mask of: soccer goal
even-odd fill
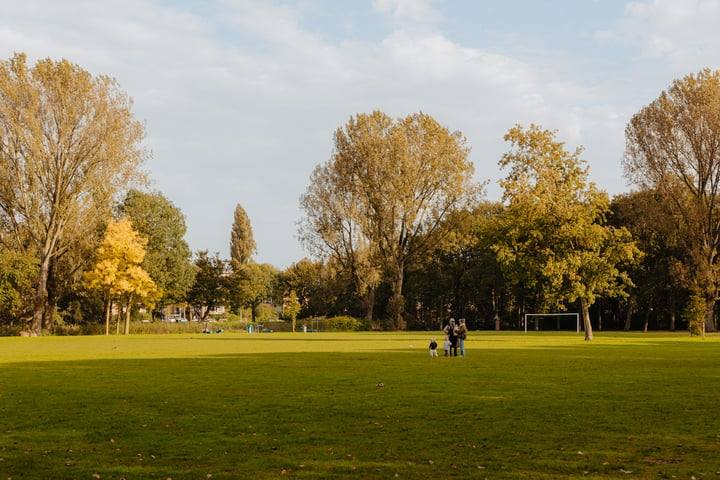
[[[529,321],[534,320],[535,328],[537,330],[571,330],[574,325],[577,333],[581,332],[580,323],[580,318],[579,313],[547,313],[543,314],[525,314],[524,319],[524,329],[527,334]]]

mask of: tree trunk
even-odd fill
[[[375,286],[371,286],[363,297],[363,305],[365,312],[365,319],[368,325],[371,325],[374,319],[375,290]]]
[[[715,302],[714,298],[706,300],[706,310],[704,328],[704,332],[715,332],[714,311]]]
[[[626,313],[626,317],[624,327],[624,331],[630,331],[631,326],[632,314],[633,313],[632,302],[628,301],[628,308]]]
[[[49,263],[46,287],[45,305],[43,313],[42,329],[45,331],[52,332],[54,327],[54,316],[59,295],[59,291],[57,283],[56,266],[57,260],[55,259]]]
[[[491,292],[491,295],[492,307],[495,314],[494,316],[495,330],[498,331],[500,330],[500,318],[498,313],[497,304],[498,302],[495,290],[495,288],[493,288]]]
[[[131,308],[133,297],[132,293],[128,297],[125,315],[124,332],[125,335],[129,335],[130,331],[130,326]]]
[[[585,341],[593,341],[593,335],[592,328],[590,320],[589,311],[589,305],[586,299],[582,298],[580,302],[581,304],[581,308],[585,333]]]
[[[105,336],[109,336],[110,319],[111,315],[112,305],[112,300],[109,292],[108,291],[106,299],[105,318]]]
[[[41,262],[37,286],[34,294],[33,311],[31,331],[37,335],[42,335],[42,327],[46,302],[47,302],[47,285],[49,270],[50,259],[49,255],[44,255]]]
[[[649,321],[652,309],[651,307],[648,307],[645,313],[643,327],[643,332],[647,332],[648,331]]]
[[[670,318],[670,331],[675,331],[676,329],[676,314],[675,310],[674,305],[671,305]]]
[[[56,309],[55,302],[48,299],[46,302],[43,313],[42,329],[45,331],[52,332],[54,327],[54,314]]]
[[[388,311],[390,319],[392,323],[391,328],[397,330],[401,330],[405,328],[403,315],[404,313],[404,299],[402,293],[404,277],[404,267],[399,264],[398,269],[397,276],[393,285],[392,297],[389,301]]]

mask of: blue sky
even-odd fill
[[[249,214],[259,251],[254,259],[284,268],[307,255],[296,239],[300,195],[305,191],[313,168],[331,157],[333,132],[355,114],[379,109],[398,118],[421,110],[467,137],[478,181],[489,181],[487,199],[500,199],[498,159],[507,148],[502,135],[514,125],[535,123],[557,131],[570,150],[582,145],[592,180],[612,196],[630,190],[621,173],[625,126],[632,115],[659,95],[673,80],[707,67],[720,69],[720,0],[557,0],[347,0],[182,0],[26,0],[21,2],[0,0],[0,59],[24,51],[33,62],[39,58],[66,58],[91,72],[113,76],[134,100],[134,115],[146,123],[147,145],[154,155],[147,165],[155,189],[162,191],[187,216],[187,240],[194,251],[207,249],[227,257],[234,208],[239,202]]]

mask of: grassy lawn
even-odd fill
[[[467,358],[428,358],[429,333],[298,333],[87,337],[0,338],[0,479],[100,479],[383,478],[720,478],[720,335],[701,339],[684,334],[596,333],[596,341],[587,344],[578,334],[470,332]]]

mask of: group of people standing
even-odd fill
[[[442,330],[445,335],[443,347],[445,357],[454,356],[458,356],[458,349],[459,347],[461,357],[465,357],[465,340],[468,332],[464,318],[459,319],[457,323],[454,318],[451,318],[446,326]],[[438,355],[437,349],[438,345],[435,338],[432,338],[430,344],[430,357],[437,357]]]

